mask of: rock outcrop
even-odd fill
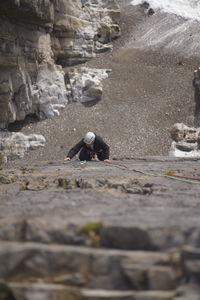
[[[22,158],[27,151],[30,150],[34,150],[39,147],[43,147],[45,144],[45,139],[42,135],[32,134],[27,136],[19,132],[15,133],[16,132],[0,131],[0,152],[1,156],[0,160],[2,163],[7,161],[7,159],[9,159]]]
[[[171,130],[171,137],[173,141],[172,142],[170,150],[169,155],[177,157],[200,157],[200,128],[190,127],[189,127],[182,123],[176,123]]]
[[[96,52],[103,51],[112,47],[109,44],[113,39],[119,36],[120,32],[118,23],[119,19],[119,8],[115,0],[95,1],[67,0],[47,0],[43,1],[33,0],[5,0],[0,2],[0,104],[1,108],[0,113],[0,128],[5,128],[8,124],[18,120],[23,120],[28,114],[35,114],[41,119],[51,117],[58,114],[59,109],[63,108],[68,103],[68,97],[65,84],[63,67],[75,65],[86,61],[94,57]]]
[[[67,83],[66,85],[67,89],[69,102],[81,102],[83,103],[93,101],[99,101],[101,98],[103,92],[103,88],[102,81],[108,77],[108,72],[111,70],[101,69],[95,69],[81,68],[79,69],[73,69],[67,73],[65,80]]]

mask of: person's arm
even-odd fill
[[[69,151],[65,159],[63,160],[70,160],[79,152],[83,145],[84,144],[83,139],[82,140],[69,150]]]

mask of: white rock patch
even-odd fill
[[[0,132],[0,151],[2,155],[5,158],[11,159],[18,158],[22,158],[27,151],[30,150],[34,150],[39,147],[43,147],[44,146],[46,141],[43,135],[31,134],[27,136],[19,132],[15,133],[16,132]]]

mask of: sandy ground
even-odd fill
[[[70,147],[84,136],[87,131],[93,131],[102,136],[111,147],[111,158],[129,158],[137,156],[167,155],[171,144],[170,129],[177,122],[182,122],[189,126],[193,126],[195,109],[194,92],[192,85],[193,71],[200,63],[200,59],[186,59],[177,54],[170,55],[160,51],[153,51],[134,47],[134,34],[137,39],[141,31],[154,17],[145,15],[142,8],[129,5],[130,1],[120,0],[121,12],[121,22],[122,36],[113,43],[114,47],[113,51],[101,54],[85,65],[89,67],[112,69],[108,79],[104,81],[103,94],[102,100],[93,106],[85,106],[79,103],[68,104],[58,117],[40,122],[27,124],[20,128],[22,133],[29,134],[33,133],[45,135],[46,140],[46,147],[27,153],[25,158],[11,163],[17,165],[30,164],[42,160],[59,160],[64,158]]]

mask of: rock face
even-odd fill
[[[59,109],[65,106],[68,100],[64,77],[64,73],[62,67],[69,66],[84,62],[89,59],[95,56],[96,52],[102,51],[112,48],[109,44],[111,40],[119,36],[120,30],[118,25],[119,17],[119,9],[115,0],[97,1],[65,0],[47,0],[43,1],[33,0],[3,0],[0,4],[0,109],[0,128],[5,128],[8,124],[17,120],[23,120],[28,114],[35,114],[41,119],[54,116],[58,114]]]
[[[200,128],[189,127],[185,125],[182,123],[176,123],[171,130],[171,137],[173,140],[170,150],[169,154],[172,156],[179,157],[200,157]]]
[[[67,85],[66,84],[67,89],[69,102],[80,102],[84,103],[85,102],[96,101],[100,100],[103,92],[103,88],[102,83],[101,81],[107,78],[109,70],[101,69],[94,69],[82,68],[78,70],[74,69],[73,69],[67,73],[66,77]]]
[[[1,156],[0,160],[2,163],[7,161],[7,159],[9,159],[22,158],[27,151],[30,150],[34,150],[38,147],[43,147],[45,144],[45,139],[42,135],[32,134],[28,136],[25,135],[19,132],[17,133],[4,131],[6,132],[0,132],[0,152]]]
[[[0,173],[0,279],[0,299],[21,300],[129,300],[199,300],[200,287],[200,252],[199,204],[200,182],[198,181],[199,171],[197,167],[199,160],[162,157],[152,157],[106,163],[91,161],[81,165],[76,159],[64,164],[50,161],[14,169],[3,169]],[[193,183],[177,180],[169,175],[173,171],[178,175],[186,175],[194,179]]]

